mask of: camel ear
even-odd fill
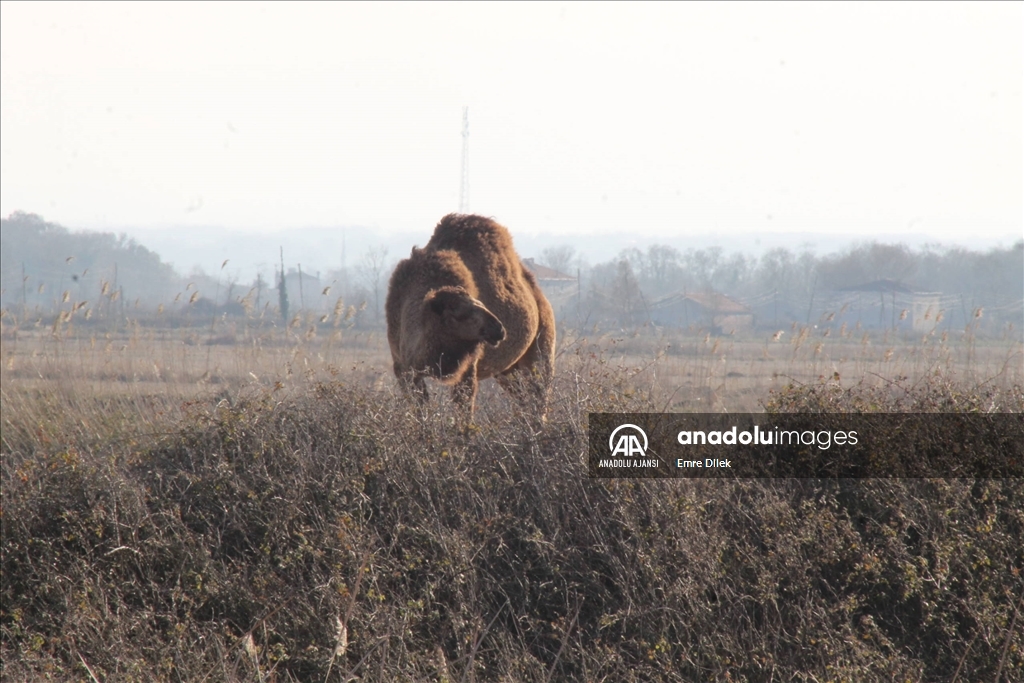
[[[433,313],[441,316],[446,310],[450,310],[458,308],[461,298],[467,295],[464,288],[460,287],[455,287],[448,286],[435,290],[433,290],[426,295],[425,302],[428,303]]]

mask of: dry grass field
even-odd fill
[[[396,392],[384,333],[298,321],[287,329],[251,320],[176,327],[158,321],[15,324],[5,317],[0,349],[3,560],[0,623],[3,680],[166,681],[694,681],[1012,681],[1024,679],[1024,482],[1017,480],[590,480],[585,465],[587,412],[640,412],[889,410],[1024,412],[1024,357],[1020,339],[977,339],[969,332],[905,340],[867,333],[796,328],[741,337],[637,329],[616,334],[562,330],[549,421],[539,430],[491,383],[483,384],[475,424],[458,429],[445,393],[437,390],[425,414]]]
[[[253,386],[299,387],[305,383],[341,377],[382,391],[392,387],[391,360],[384,331],[344,329],[296,317],[287,329],[260,320],[213,321],[211,325],[170,326],[158,318],[112,325],[98,324],[78,327],[54,322],[4,327],[0,347],[6,400],[12,400],[21,393],[53,391],[101,397],[131,396],[151,401],[176,401]],[[976,338],[970,330],[908,338],[884,332],[793,326],[779,331],[716,336],[700,331],[636,329],[614,332],[559,329],[559,361],[586,354],[627,372],[637,391],[645,391],[662,411],[757,412],[770,390],[792,383],[803,385],[838,374],[846,383],[901,378],[913,380],[936,372],[987,385],[1010,387],[1024,384],[1024,346],[1018,338]]]

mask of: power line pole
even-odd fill
[[[281,263],[281,267],[279,285],[279,306],[285,326],[286,333],[289,322],[288,316],[289,314],[289,306],[286,283],[285,272],[285,268],[283,258],[283,246],[280,247]]]
[[[22,283],[22,309],[21,316],[23,321],[26,317],[27,303],[26,293],[27,281],[27,277],[25,273],[25,265],[23,261],[21,265]]]
[[[463,121],[462,136],[463,140],[462,153],[461,178],[459,208],[459,213],[467,213],[469,210],[469,156],[468,141],[469,137],[468,106],[465,106],[463,110]]]

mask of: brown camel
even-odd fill
[[[425,249],[413,248],[409,258],[398,264],[390,280],[386,304],[387,330],[396,376],[406,389],[410,382],[423,401],[427,398],[425,379],[428,375],[453,388],[453,398],[472,414],[479,380],[491,377],[543,418],[554,365],[555,327],[553,311],[533,276],[521,263],[507,229],[490,218],[474,215],[450,214],[441,219]]]

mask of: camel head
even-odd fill
[[[506,331],[500,320],[479,301],[471,296],[461,287],[446,286],[429,292],[423,301],[429,309],[429,314],[439,317],[442,329],[448,334],[461,341],[476,342],[485,342],[495,347],[506,337]]]

